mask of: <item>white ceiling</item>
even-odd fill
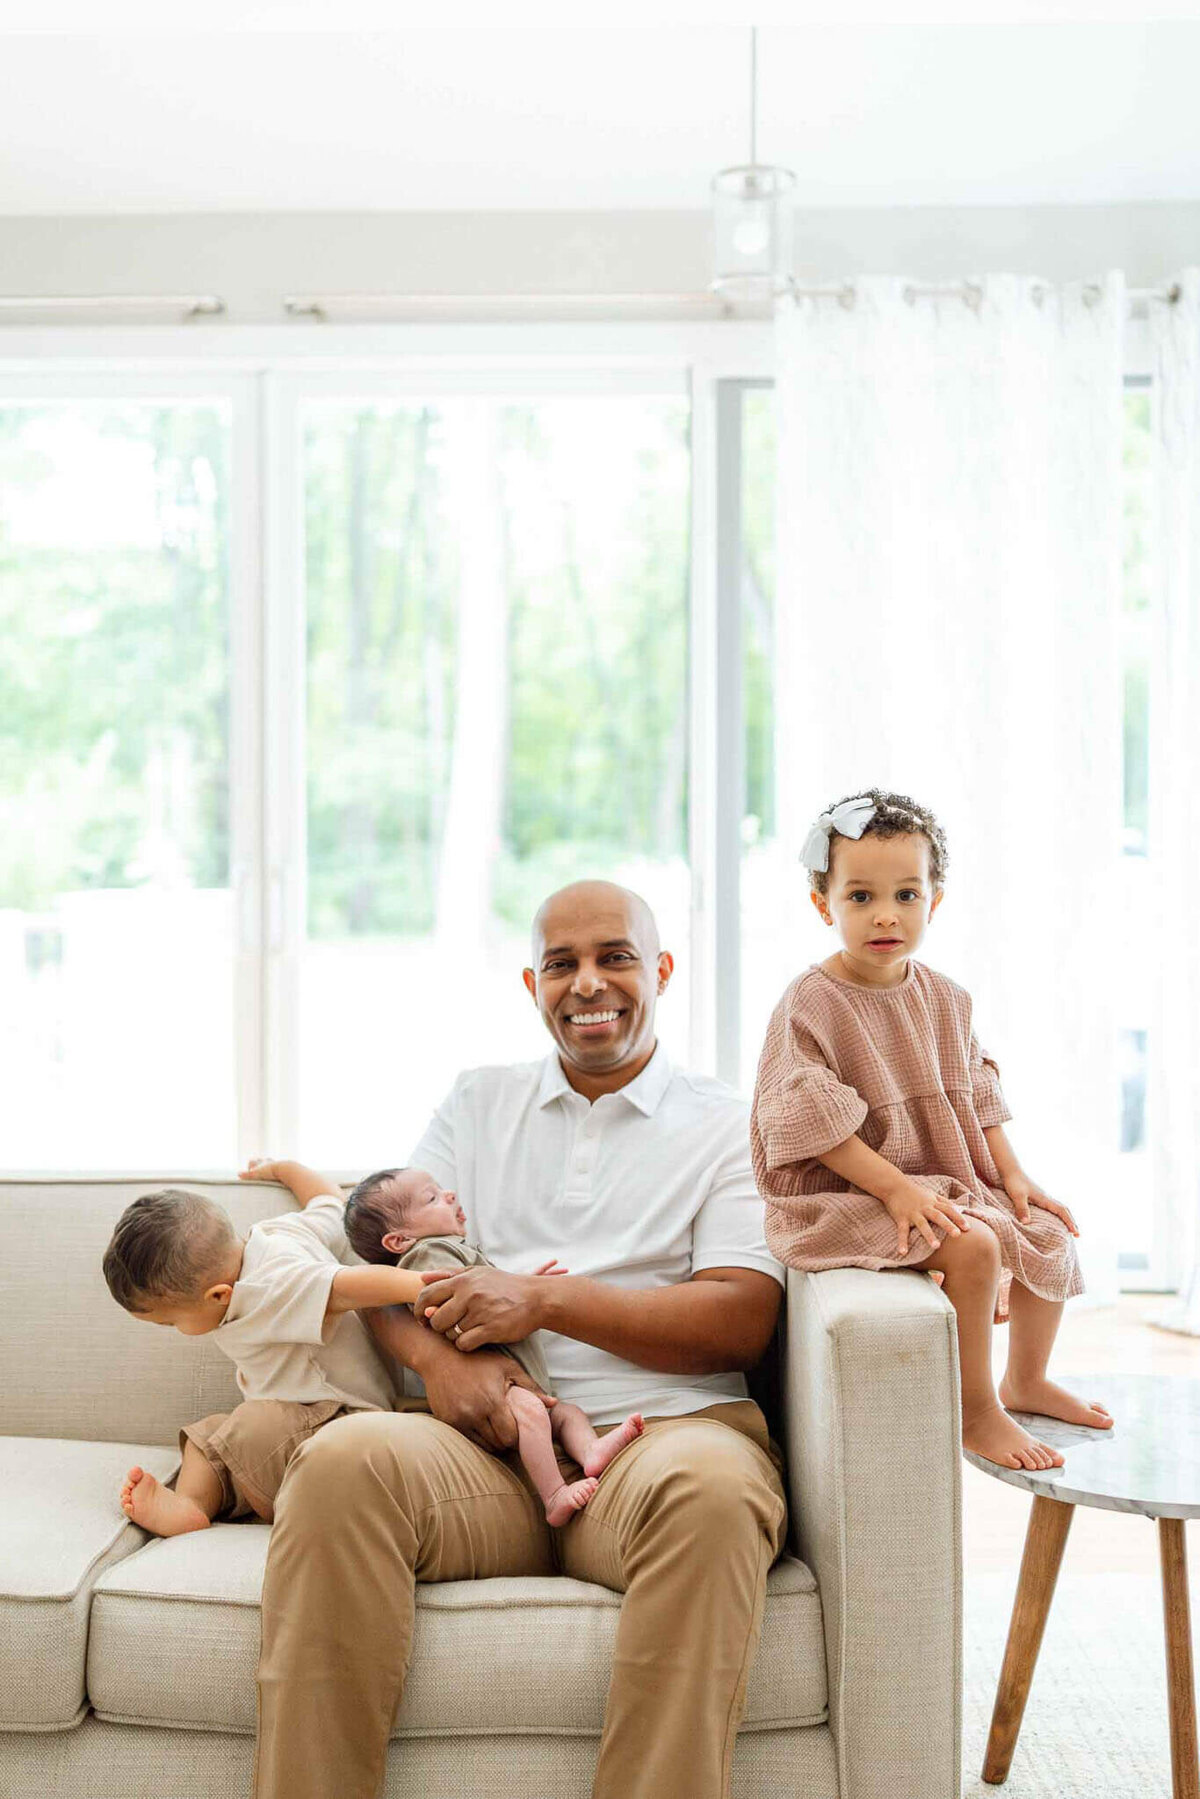
[[[0,214],[372,209],[703,209],[712,171],[746,156],[748,30],[731,26],[596,30],[134,31],[43,35],[0,25]],[[759,154],[796,170],[798,204],[819,207],[1132,202],[1200,199],[1200,21],[1156,22],[761,26]]]

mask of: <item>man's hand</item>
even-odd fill
[[[542,1325],[538,1276],[518,1275],[487,1267],[478,1267],[448,1277],[434,1270],[423,1275],[428,1287],[418,1307],[434,1330],[449,1338],[459,1350],[472,1351],[483,1345],[521,1342]]]
[[[1045,1194],[1043,1190],[1018,1168],[1007,1173],[1003,1178],[1004,1188],[1014,1207],[1018,1221],[1027,1223],[1031,1217],[1030,1208],[1035,1205],[1056,1215],[1064,1222],[1073,1236],[1079,1236],[1079,1231],[1071,1213],[1064,1205]]]
[[[426,1394],[433,1416],[461,1431],[484,1448],[498,1454],[517,1445],[517,1425],[507,1402],[507,1392],[515,1384],[533,1392],[549,1406],[555,1404],[510,1356],[485,1350],[466,1358],[442,1354],[425,1365],[423,1372]]]

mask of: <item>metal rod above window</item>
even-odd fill
[[[707,291],[631,293],[546,292],[453,294],[394,291],[293,294],[282,297],[283,312],[291,319],[320,322],[336,316],[376,319],[439,319],[445,317],[471,319],[515,317],[543,320],[617,317],[644,317],[721,319],[745,314],[747,310]],[[768,308],[757,309],[766,317]]]
[[[186,319],[221,316],[226,310],[225,301],[217,295],[14,295],[0,296],[0,317],[7,313],[96,313],[111,312],[123,315],[135,313],[161,313]]]
[[[947,284],[907,284],[903,290],[903,298],[910,303],[923,298],[960,299],[969,306],[978,307],[985,289],[980,281],[965,280]],[[849,309],[856,303],[857,291],[854,281],[849,280],[836,284],[813,284],[793,283],[790,292],[794,299],[833,299]],[[1132,304],[1155,302],[1175,304],[1182,293],[1178,283],[1158,287],[1126,289],[1126,298]],[[1038,305],[1054,290],[1055,284],[1048,282],[1034,282],[1030,295]],[[1085,304],[1096,304],[1104,291],[1099,283],[1087,283],[1082,290]]]

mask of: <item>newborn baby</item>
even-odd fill
[[[392,1265],[411,1272],[492,1264],[480,1250],[466,1242],[466,1216],[454,1193],[443,1190],[429,1173],[409,1168],[384,1170],[370,1176],[353,1189],[346,1203],[344,1226],[349,1243],[364,1261]],[[518,1453],[544,1504],[549,1525],[562,1526],[593,1497],[601,1474],[617,1455],[643,1433],[643,1417],[636,1412],[600,1437],[580,1407],[558,1400],[551,1409],[525,1387],[513,1385],[506,1396],[518,1430]],[[548,1396],[553,1396],[544,1356],[536,1334],[503,1347]],[[584,1479],[564,1481],[553,1449],[556,1441],[583,1470]],[[567,1271],[551,1261],[534,1272],[546,1276]]]

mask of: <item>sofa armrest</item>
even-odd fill
[[[812,1274],[789,1271],[783,1386],[792,1519],[801,1554],[816,1575],[823,1609],[831,1726],[837,1749],[840,1799],[957,1799],[961,1784],[961,1445],[958,1359],[954,1312],[936,1286],[923,1274],[845,1269]]]

